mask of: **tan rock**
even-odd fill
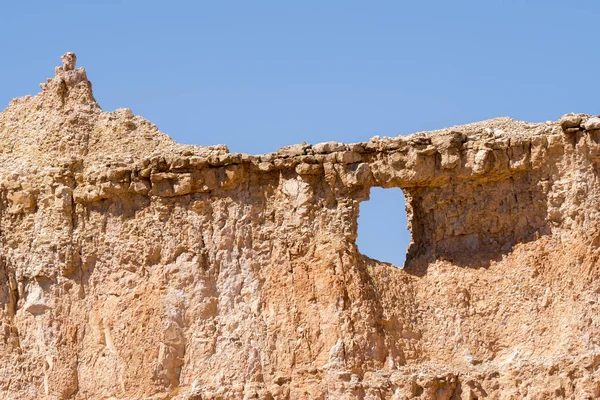
[[[264,156],[230,154],[226,146],[188,146],[176,144],[153,125],[125,109],[103,113],[94,98],[84,69],[76,67],[74,54],[67,54],[39,95],[13,101],[0,116],[0,396],[13,399],[171,398],[180,399],[330,399],[587,398],[598,396],[598,354],[600,344],[598,244],[600,240],[600,186],[596,174],[600,161],[600,145],[595,134],[562,135],[567,129],[595,131],[595,117],[571,114],[554,123],[532,124],[501,118],[437,131],[351,144],[293,145]],[[373,186],[403,188],[413,240],[403,269],[363,256],[356,245],[359,208]]]
[[[596,130],[600,130],[600,118],[596,117],[592,117],[587,120],[583,125],[585,129],[589,131]]]
[[[316,153],[329,153],[346,150],[346,146],[344,143],[336,142],[323,142],[325,143],[320,143],[313,146],[313,151]]]
[[[560,125],[561,126],[563,130],[567,131],[570,129],[579,129],[580,124],[582,120],[582,119],[581,115],[573,114],[564,114],[559,121]]]

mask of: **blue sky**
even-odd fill
[[[39,92],[38,84],[53,73],[53,67],[60,64],[59,55],[74,50],[93,83],[96,97],[104,110],[126,107],[147,118],[179,142],[210,145],[224,142],[235,152],[263,153],[291,143],[335,140],[349,142],[368,140],[372,135],[393,136],[502,116],[531,121],[553,120],[568,112],[598,113],[599,74],[600,3],[596,1],[333,1],[219,1],[64,1],[59,2],[33,1],[3,3],[0,19],[2,43],[0,109],[15,97]],[[408,235],[402,226],[392,226],[379,206],[373,206],[374,216],[381,215],[381,224],[363,233],[366,223],[361,222],[359,246],[366,255],[401,264]],[[401,246],[376,250],[383,238],[397,238]],[[394,198],[391,202],[404,217],[402,201]],[[372,202],[361,205],[364,214]]]

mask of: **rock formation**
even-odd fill
[[[125,109],[104,113],[95,101],[84,68],[75,69],[75,55],[69,52],[38,95],[13,100],[0,119],[0,395],[12,399],[104,399],[108,398],[197,399],[495,399],[600,398],[600,285],[598,264],[600,237],[600,118],[572,113],[555,122],[532,124],[502,118],[437,131],[352,144],[334,143],[292,145],[266,155],[231,154],[225,146],[202,147],[177,144],[146,120]],[[412,239],[404,269],[361,256],[356,245],[358,208],[373,186],[403,188]]]

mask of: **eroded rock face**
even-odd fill
[[[598,279],[600,119],[586,115],[567,115],[559,121],[533,125],[503,118],[438,131],[352,144],[334,143],[293,145],[265,155],[230,154],[225,146],[179,146],[148,122],[125,109],[103,113],[95,101],[84,68],[75,69],[75,55],[69,52],[37,96],[14,100],[0,116],[0,394],[13,399],[47,398],[310,399],[371,399],[594,398],[600,396],[600,283]],[[355,244],[359,207],[374,186],[403,188],[413,238],[403,270],[361,255]]]

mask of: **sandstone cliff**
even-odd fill
[[[12,399],[102,399],[106,398],[203,399],[493,399],[600,398],[600,285],[598,264],[600,187],[600,119],[586,115],[567,115],[557,122],[530,124],[503,118],[438,131],[352,144],[332,143],[293,145],[265,155],[230,154],[225,146],[181,146],[127,109],[104,113],[95,101],[84,69],[75,69],[75,56],[69,52],[38,95],[14,100],[0,116],[0,395]],[[413,238],[404,269],[361,256],[356,245],[358,208],[373,186],[403,188]]]

